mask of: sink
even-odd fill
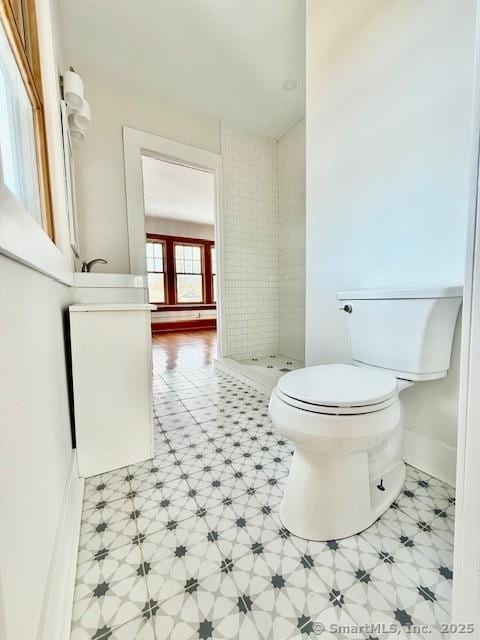
[[[74,274],[74,278],[75,302],[80,303],[106,304],[113,303],[143,303],[148,302],[148,296],[147,277],[142,275],[95,272],[79,272]]]
[[[146,276],[138,275],[113,273],[79,272],[74,274],[74,287],[109,287],[132,288],[146,288]]]

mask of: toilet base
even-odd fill
[[[370,478],[368,453],[364,451],[335,453],[331,452],[317,452],[297,447],[294,453],[285,491],[279,513],[283,526],[296,536],[310,540],[324,541],[352,536],[368,528],[388,508],[398,495],[403,485],[405,476],[405,465],[401,459],[397,460],[379,478]]]

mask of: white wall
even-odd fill
[[[428,285],[462,282],[467,211],[475,1],[427,0],[358,1],[340,0],[319,3],[309,0],[307,11],[307,171],[306,361],[310,364],[350,360],[351,353],[345,317],[337,311],[336,290],[387,286]],[[455,412],[457,373],[452,371],[449,382],[419,384],[406,394],[407,426],[432,438],[455,443],[456,421]]]
[[[146,232],[164,235],[172,235],[182,237],[210,240],[215,240],[215,229],[214,225],[203,224],[161,217],[145,216],[145,226]]]
[[[2,275],[2,312],[0,316],[0,385],[2,396],[0,404],[1,442],[0,453],[0,510],[2,514],[0,532],[0,562],[2,569],[2,587],[6,620],[7,640],[21,640],[36,638],[64,492],[72,455],[68,401],[63,320],[64,310],[71,301],[70,288],[0,255],[0,271]]]
[[[75,145],[76,183],[81,255],[83,259],[102,257],[108,260],[109,265],[98,265],[98,271],[128,273],[129,269],[123,150],[122,127],[127,126],[212,151],[219,152],[219,121],[198,114],[194,114],[172,107],[164,102],[153,102],[150,96],[143,96],[131,91],[127,85],[119,87],[98,82],[94,74],[82,71],[81,52],[70,52],[65,42],[66,58],[84,77],[86,93],[92,109],[92,125],[84,141]]]
[[[222,303],[225,316],[225,356],[243,358],[255,355],[275,354],[278,350],[279,324],[278,315],[279,296],[278,277],[278,215],[277,144],[276,140],[239,129],[227,123],[222,123],[221,133],[223,164],[223,226],[224,254]]]
[[[278,140],[278,165],[279,265],[279,353],[303,361],[305,357],[305,121],[302,120]]]
[[[152,312],[151,318],[151,322],[156,324],[174,322],[197,319],[217,319],[217,313],[216,309],[186,310],[179,309],[174,311]]]
[[[0,254],[2,309],[0,316],[0,431],[1,435],[0,458],[0,527],[1,607],[5,620],[5,629],[0,629],[0,635],[7,640],[23,640],[41,638],[43,628],[48,636],[50,630],[44,627],[47,592],[55,594],[55,587],[50,581],[62,505],[73,457],[71,442],[67,381],[64,312],[72,298],[70,287]],[[65,203],[65,191],[59,108],[57,50],[54,45],[52,34],[52,21],[49,2],[41,2],[37,8],[45,101],[46,121],[57,246],[64,252],[68,262],[73,263],[69,245],[68,222]],[[73,558],[59,558],[59,564],[74,562]],[[62,593],[68,592],[68,585],[59,586]]]

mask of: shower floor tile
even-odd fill
[[[174,369],[167,369],[163,346],[154,349],[155,391],[155,459],[86,480],[71,636],[72,640],[184,640],[191,639],[301,640],[318,636],[326,639],[387,638],[390,634],[368,631],[370,625],[395,626],[395,638],[441,638],[440,624],[448,621],[451,601],[455,491],[451,487],[409,466],[405,486],[394,505],[366,531],[350,538],[320,542],[305,541],[287,532],[277,515],[294,447],[274,431],[268,417],[268,398],[195,357]],[[276,355],[251,364],[271,371],[302,365]],[[412,633],[411,624],[427,625],[428,633]]]
[[[241,374],[243,379],[251,380],[253,385],[257,387],[260,385],[260,390],[265,392],[274,388],[281,377],[287,373],[305,366],[304,362],[279,354],[274,354],[265,356],[252,356],[248,358],[223,358],[222,362],[228,369]]]
[[[268,356],[254,357],[238,361],[243,365],[257,367],[269,371],[273,371],[285,373],[305,366],[302,361],[296,360],[280,354],[273,354]]]

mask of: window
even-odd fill
[[[34,120],[32,107],[17,65],[3,29],[0,34],[0,132],[3,179],[6,185],[35,219],[42,223],[36,157]]]
[[[147,271],[149,295],[149,301],[152,303],[166,303],[165,291],[164,244],[162,241],[150,241],[146,243],[147,267]]]
[[[0,148],[2,171],[0,179],[38,223],[53,237],[52,211],[51,204],[43,107],[43,102],[37,33],[35,0],[0,0]]]
[[[213,302],[217,302],[217,293],[216,270],[216,252],[213,244],[210,248],[211,265],[212,279],[212,298]]]
[[[146,241],[147,271],[150,296],[150,302],[157,304],[157,309],[167,311],[178,305],[184,308],[214,308],[216,300],[216,275],[214,241],[199,239],[153,234],[147,234]]]
[[[202,254],[202,247],[197,245],[179,244],[175,244],[175,264],[176,286],[176,299],[177,303],[181,303],[204,302],[203,289]]]

